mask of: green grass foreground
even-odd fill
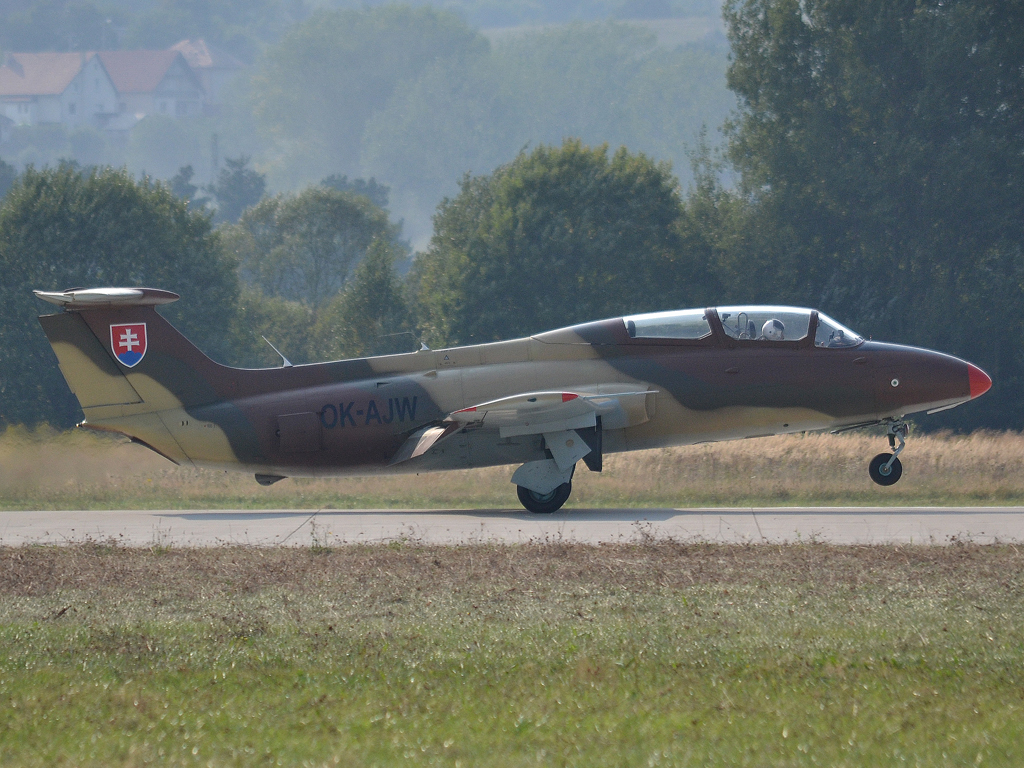
[[[662,543],[606,546],[560,545],[429,547],[402,544],[324,549],[131,550],[102,546],[0,548],[0,760],[1,765],[442,765],[449,766],[1020,765],[1024,760],[1024,559],[1014,547],[934,547],[730,546]]]

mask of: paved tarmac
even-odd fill
[[[536,515],[520,510],[332,510],[0,511],[0,545],[116,540],[125,546],[318,545],[328,546],[407,540],[430,544],[513,543],[562,541],[591,543],[640,541],[654,539],[740,543],[776,543],[816,541],[840,544],[949,544],[956,541],[1017,543],[1024,541],[1024,507],[914,507],[892,508],[860,507],[644,509],[571,509],[548,515]]]

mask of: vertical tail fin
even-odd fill
[[[189,407],[213,402],[224,396],[217,382],[224,382],[226,368],[212,361],[155,311],[154,307],[177,300],[178,296],[170,292],[144,288],[101,288],[57,293],[34,291],[38,297],[66,308],[64,313],[40,317],[40,323],[57,356],[63,376],[88,417],[103,419],[113,415],[133,415],[171,408]]]
[[[55,293],[34,291],[39,298],[64,307],[64,312],[38,318],[57,357],[63,375],[87,417],[83,426],[124,433],[177,463],[191,463],[191,454],[175,433],[176,421],[189,409],[214,403],[229,395],[235,383],[229,369],[209,359],[154,310],[156,306],[178,300],[176,293],[144,288],[103,288]]]
[[[364,359],[314,365],[252,370],[227,367],[212,361],[155,311],[156,306],[178,300],[176,293],[144,288],[99,288],[58,292],[34,292],[40,298],[63,307],[65,312],[40,317],[40,322],[57,357],[65,379],[81,405],[86,418],[84,426],[126,434],[176,462],[210,466],[263,466],[278,438],[267,401],[299,389],[370,377],[374,371]]]
[[[144,401],[128,381],[114,360],[102,345],[79,313],[68,313],[40,316],[40,323],[57,357],[60,369],[70,389],[87,415],[91,409],[115,406],[139,405]]]

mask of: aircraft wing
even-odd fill
[[[652,392],[645,390],[600,392],[554,391],[529,392],[489,401],[450,413],[440,425],[424,427],[411,435],[392,459],[392,465],[418,457],[443,440],[463,429],[494,429],[500,438],[537,434],[544,435],[546,443],[562,473],[593,450],[592,441],[575,432],[595,428],[600,416],[603,428],[621,428],[645,422],[649,419],[647,400]],[[598,389],[616,389],[607,385]]]
[[[611,423],[604,426],[611,428],[630,426],[647,420],[645,404],[649,391],[637,391],[602,393],[590,393],[566,391],[524,393],[491,401],[453,412],[445,421],[476,427],[496,428],[502,438],[521,435],[538,434],[595,427],[597,416],[610,417]]]

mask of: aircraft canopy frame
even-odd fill
[[[700,309],[687,309],[629,315],[621,318],[632,343],[713,346],[769,345],[773,348],[852,348],[863,342],[863,337],[830,317],[816,310],[800,307],[764,305],[737,305]]]

